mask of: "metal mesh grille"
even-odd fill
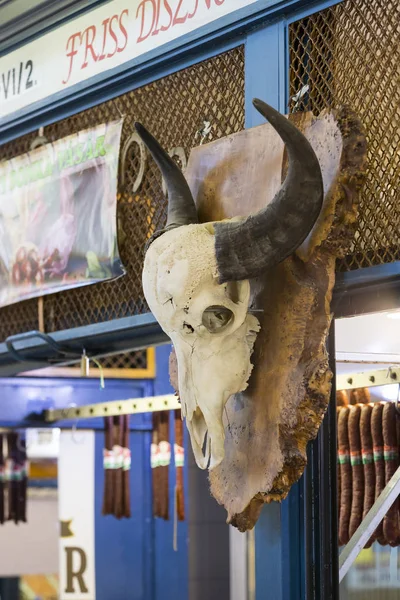
[[[50,142],[89,127],[125,116],[121,148],[133,130],[133,121],[144,123],[167,149],[179,146],[184,147],[187,157],[191,147],[199,144],[200,139],[196,132],[203,129],[205,120],[211,124],[211,131],[204,140],[205,142],[228,135],[244,128],[244,48],[242,46],[164,78],[69,118],[45,127],[44,134]],[[44,315],[45,331],[50,332],[142,313],[148,311],[141,287],[141,274],[145,241],[154,230],[163,226],[166,218],[166,204],[161,185],[161,177],[153,161],[147,160],[142,184],[136,193],[132,193],[132,185],[138,174],[140,158],[138,144],[133,144],[127,158],[118,194],[118,236],[121,256],[127,271],[126,276],[117,280],[44,297]],[[38,328],[37,300],[31,300],[0,310],[0,340],[16,333]],[[0,161],[28,151],[37,133],[20,138],[0,148]]]
[[[399,91],[400,65],[400,3],[396,0],[345,0],[339,4],[296,22],[290,26],[290,94],[292,98],[305,85],[309,85],[309,90],[296,105],[292,104],[298,110],[312,110],[316,115],[325,108],[348,104],[358,113],[367,131],[368,145],[368,177],[360,198],[359,215],[355,239],[350,254],[338,263],[338,269],[344,271],[400,260],[400,114]]]
[[[140,350],[117,354],[103,357],[96,362],[91,360],[88,377],[100,377],[101,370],[105,378],[155,378],[155,359],[154,348],[149,348]],[[81,377],[81,369],[79,364],[60,367],[51,367],[23,373],[23,376],[56,377]]]
[[[129,352],[105,357],[100,361],[103,369],[147,369],[147,350],[141,350],[139,351]]]

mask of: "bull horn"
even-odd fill
[[[319,162],[309,142],[291,121],[268,105],[260,100],[254,98],[253,103],[255,107],[272,125],[286,145],[289,161],[288,172],[284,182],[271,203],[256,214],[235,222],[223,222],[215,224],[215,244],[220,283],[235,280],[242,280],[258,276],[267,269],[279,263],[289,256],[300,246],[312,229],[321,210],[323,198],[323,182]]]
[[[167,223],[165,229],[156,233],[156,236],[169,229],[189,224],[198,223],[198,217],[196,207],[190,189],[182,172],[173,159],[169,156],[152,135],[148,132],[144,126],[139,123],[135,123],[135,128],[143,142],[147,147],[156,163],[165,181],[168,192],[168,210]]]

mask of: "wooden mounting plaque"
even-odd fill
[[[251,280],[251,308],[262,323],[252,358],[254,367],[247,390],[230,398],[226,406],[225,423],[225,457],[222,463],[209,473],[211,494],[226,508],[229,522],[243,532],[253,527],[264,503],[285,498],[291,486],[301,475],[306,464],[306,445],[317,433],[329,401],[332,374],[329,370],[326,343],[331,320],[330,304],[335,278],[335,261],[349,250],[357,215],[357,195],[365,177],[366,161],[366,143],[363,129],[357,117],[350,109],[344,107],[336,111],[325,112],[316,118],[310,113],[298,113],[289,117],[306,135],[319,158],[324,182],[324,205],[316,224],[307,239],[294,255],[261,277]],[[192,150],[185,174],[196,201],[201,222],[220,220],[254,213],[270,202],[281,185],[287,166],[283,142],[270,125],[266,123]],[[176,383],[176,365],[171,357],[171,382]]]

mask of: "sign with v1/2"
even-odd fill
[[[14,67],[0,73],[0,101],[7,101],[19,96],[30,90],[32,88],[37,85],[34,75],[34,65],[32,60],[28,60],[24,62],[21,61]]]

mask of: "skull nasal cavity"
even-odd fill
[[[219,332],[225,328],[232,321],[234,316],[231,310],[223,306],[214,306],[214,305],[207,308],[204,312],[202,318],[202,323],[210,333]]]

